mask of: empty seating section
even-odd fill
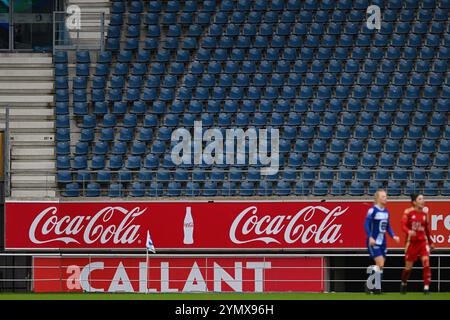
[[[106,52],[100,52],[95,62],[87,51],[77,51],[75,76],[68,78],[68,60],[65,51],[55,54],[58,180],[63,196],[113,197],[172,196],[285,196],[366,195],[383,186],[392,196],[420,191],[428,195],[449,195],[450,113],[450,44],[449,1],[345,0],[294,0],[122,1],[112,0],[110,24],[107,29]],[[260,175],[261,164],[228,165],[188,164],[175,165],[171,158],[173,129],[183,127],[191,131],[195,121],[202,121],[204,128],[278,128],[280,133],[280,171],[272,176]],[[383,19],[380,30],[367,28],[366,9],[371,4],[380,5]],[[79,141],[70,141],[69,106],[73,112],[80,135]]]

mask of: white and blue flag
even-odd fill
[[[149,231],[147,229],[147,235],[146,246],[147,250],[152,252],[155,253],[156,253],[154,245],[152,240],[151,239]]]

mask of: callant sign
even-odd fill
[[[81,258],[59,257],[54,258],[46,257],[33,257],[33,287],[35,292],[131,292],[142,293],[165,292],[314,292],[321,292],[325,289],[324,270],[324,259],[320,257],[237,257],[150,257],[147,263],[145,258],[115,258],[99,257]]]

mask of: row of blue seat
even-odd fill
[[[312,141],[309,139],[297,139],[292,148],[290,140],[282,139],[280,142],[280,152],[290,152],[291,150],[304,153],[309,152],[324,153],[328,151],[332,153],[342,153],[346,151],[359,153],[365,151],[369,153],[379,153],[383,151],[389,153],[414,153],[418,152],[427,153],[436,153],[434,152],[446,153],[450,153],[450,137],[446,139],[442,139],[438,142],[434,139],[405,139],[401,140],[392,138],[384,140],[371,138],[365,141],[369,137],[358,134],[355,130],[355,135],[347,141],[343,139],[332,139],[328,145],[328,140],[323,138],[319,138]],[[97,141],[92,148],[92,154],[107,154],[111,149],[112,154],[125,154],[130,150],[130,154],[141,155],[147,153],[147,143],[152,141],[153,130],[147,128],[140,128],[139,133],[136,140],[116,141],[110,148],[107,141]],[[66,141],[57,141],[56,151],[57,155],[70,155],[70,144]],[[87,155],[89,150],[88,140],[75,143],[75,155]],[[127,142],[133,142],[129,149],[127,143]]]
[[[338,46],[345,47],[368,47],[372,46],[379,47],[386,47],[388,46],[401,47],[409,46],[414,47],[440,47],[442,40],[444,46],[450,46],[450,34],[446,33],[441,36],[434,34],[428,34],[424,36],[412,33],[407,37],[402,34],[387,35],[376,34],[373,38],[369,35],[360,34],[356,37],[347,34],[343,34],[338,37],[334,35],[326,35],[322,37],[309,34],[304,37],[296,35],[284,36],[276,35],[272,37],[259,35],[253,36],[238,36],[234,37],[226,36],[219,37],[209,36],[202,37],[201,43],[198,42],[196,37],[185,37],[181,39],[170,37],[166,37],[161,45],[165,49],[176,49],[181,48],[191,50],[202,48],[223,48],[227,49],[235,47],[238,48],[265,48],[269,47],[280,48],[286,47],[295,48],[301,48],[334,47]],[[119,50],[121,45],[121,41],[118,34],[109,33],[106,45],[107,49],[112,50]],[[126,38],[125,49],[134,50],[138,49],[140,41],[138,35]],[[159,42],[157,37],[147,37],[143,44],[143,48],[148,49],[156,49]]]
[[[78,197],[81,195],[89,197],[98,197],[105,194],[109,197],[122,197],[126,196],[139,197],[149,196],[151,197],[172,196],[177,197],[182,195],[189,196],[254,196],[256,195],[267,196],[275,195],[280,196],[291,196],[289,195],[306,196],[310,195],[317,196],[326,196],[331,195],[340,196],[344,195],[361,196],[367,193],[372,194],[377,190],[381,188],[386,189],[389,195],[396,196],[400,195],[402,192],[406,194],[421,193],[427,196],[436,196],[440,194],[446,196],[450,196],[450,181],[445,181],[440,189],[437,182],[426,182],[422,187],[419,183],[409,182],[402,186],[399,182],[391,181],[385,184],[379,182],[373,181],[367,184],[359,181],[353,181],[348,187],[343,181],[336,181],[329,183],[322,181],[317,181],[312,184],[306,181],[299,181],[293,186],[288,181],[280,181],[275,186],[269,182],[262,181],[257,184],[249,181],[244,181],[239,184],[231,182],[218,183],[213,181],[207,181],[202,186],[196,182],[189,182],[184,186],[176,182],[171,182],[166,186],[161,183],[152,182],[148,186],[141,182],[133,182],[127,189],[122,183],[111,183],[106,190],[102,190],[101,186],[97,183],[90,183],[80,191],[80,186],[77,182],[67,184],[62,195],[68,197]]]
[[[449,167],[449,153],[435,153],[432,158],[429,153],[418,153],[416,154],[400,153],[397,158],[394,154],[383,152],[378,157],[374,154],[364,153],[361,158],[359,155],[363,150],[361,150],[355,153],[348,152],[343,155],[342,160],[337,154],[328,153],[323,161],[328,165],[355,167],[359,165],[366,167],[370,167],[391,168],[397,166],[407,168],[412,166],[427,167],[433,166],[438,167]],[[125,162],[121,154],[113,154],[108,157],[101,155],[94,155],[88,165],[88,156],[75,156],[72,161],[70,156],[57,156],[57,169],[73,169],[77,170],[89,168],[93,170],[98,170],[106,168],[115,169],[126,168],[132,170],[139,170],[141,167],[146,168],[154,168],[159,166],[159,159],[152,154],[148,154],[143,161],[142,155],[129,155]],[[291,153],[288,160],[299,166],[302,165],[308,167],[320,167],[322,162],[320,153],[309,152],[304,160],[298,153]],[[170,154],[165,154],[163,163],[160,166],[167,168],[175,168],[175,164],[172,159]],[[241,154],[243,165],[249,161],[248,156]],[[285,161],[283,157],[278,160],[283,167]],[[186,164],[186,166],[193,166],[193,155],[191,164]],[[204,163],[203,166],[210,167],[213,165]]]
[[[255,34],[251,31],[255,25],[267,25],[288,24],[292,27],[295,34],[307,34],[308,30],[320,32],[325,25],[328,34],[338,34],[343,31],[342,27],[345,25],[351,33],[355,34],[361,32],[369,34],[379,32],[385,34],[390,34],[394,32],[403,33],[415,32],[423,34],[426,29],[433,33],[439,33],[445,30],[445,22],[448,15],[445,10],[438,9],[434,10],[421,10],[417,12],[406,10],[400,11],[386,10],[380,30],[369,29],[365,23],[366,16],[363,11],[354,10],[350,12],[346,11],[334,10],[332,16],[326,11],[315,11],[313,15],[304,12],[299,15],[289,12],[284,12],[281,16],[274,11],[260,12],[251,12],[247,15],[240,12],[235,12],[229,16],[219,11],[212,20],[210,15],[197,12],[197,15],[191,14],[182,14],[177,17],[171,13],[160,19],[161,15],[154,13],[141,14],[131,13],[126,15],[120,14],[112,14],[110,26],[137,26],[141,25],[148,26],[159,26],[169,30],[175,25],[178,27],[171,29],[176,32],[169,31],[169,35],[179,35],[178,26],[188,30],[188,35],[200,35],[194,30],[207,22],[213,34],[219,34],[215,30],[219,25],[221,31],[225,25],[245,26],[249,27],[249,35]],[[165,21],[176,19],[178,23],[168,25]],[[428,30],[428,22],[432,28]]]
[[[106,102],[93,102],[90,109],[88,102],[73,102],[73,114],[80,116],[86,115],[90,112],[95,115],[104,116],[110,113],[118,116],[130,113],[139,115],[146,114],[144,120],[144,126],[149,126],[153,123],[157,124],[156,114],[170,114],[191,113],[196,114],[204,112],[213,115],[220,113],[244,113],[240,117],[243,123],[247,123],[248,113],[263,113],[263,115],[255,114],[252,118],[258,118],[257,123],[268,123],[266,119],[260,117],[267,117],[264,113],[270,112],[283,113],[300,113],[300,116],[309,111],[318,113],[363,112],[402,112],[407,113],[416,112],[449,112],[448,104],[446,99],[383,99],[356,99],[352,98],[347,100],[335,98],[331,99],[317,99],[309,100],[305,99],[287,100],[283,99],[273,100],[222,100],[210,100],[204,103],[198,100],[185,101],[181,100],[175,100],[170,102],[158,101],[144,103],[140,100],[131,102],[119,101],[110,104]],[[56,105],[56,115],[69,115],[69,101],[58,101]],[[192,119],[192,115],[187,115],[188,120]],[[396,118],[397,113],[390,116]],[[335,116],[327,115],[327,118]]]
[[[335,126],[341,124],[349,126],[358,124],[356,131],[360,136],[369,136],[370,131],[369,126],[398,126],[390,130],[395,136],[400,138],[405,135],[405,129],[400,127],[419,126],[423,126],[427,125],[436,126],[444,126],[448,123],[448,118],[445,112],[433,112],[430,117],[427,113],[423,112],[408,113],[406,112],[399,112],[393,117],[392,113],[386,112],[380,112],[376,118],[373,112],[362,112],[356,115],[354,113],[346,112],[341,115],[331,112],[324,113],[322,117],[319,113],[310,111],[303,117],[298,113],[290,112],[288,116],[269,110],[266,111],[271,113],[270,119],[263,114],[264,118],[257,119],[255,115],[252,119],[247,113],[240,113],[234,115],[234,107],[237,112],[237,105],[225,103],[224,112],[230,113],[220,113],[215,119],[214,114],[206,113],[202,113],[201,119],[203,127],[211,127],[215,125],[222,127],[228,127],[234,124],[240,127],[249,125],[258,120],[269,126],[280,127],[285,131],[291,131],[296,134],[301,132],[299,126],[303,125],[308,126],[325,126],[324,130],[330,130],[333,134],[333,128],[326,128],[326,126]],[[198,118],[193,113],[176,114],[167,113],[161,121],[161,126],[170,127],[179,127],[187,122],[191,124]],[[97,125],[97,118],[95,114],[89,115],[83,115],[83,119],[79,127],[84,128],[95,128]],[[138,118],[136,114],[125,114],[121,126],[135,128],[138,123]],[[69,115],[57,115],[56,120],[56,128],[70,128],[70,120]],[[117,120],[114,114],[104,114],[102,127],[115,127],[117,124]]]
[[[195,56],[198,61],[241,61],[245,60],[254,61],[266,60],[271,61],[286,60],[290,61],[295,60],[328,60],[333,58],[337,60],[345,60],[349,59],[358,60],[379,60],[384,58],[391,59],[397,59],[402,58],[407,60],[421,58],[425,60],[430,59],[433,55],[442,59],[446,59],[450,57],[450,48],[447,46],[440,46],[437,52],[429,47],[406,47],[402,50],[395,47],[372,47],[369,49],[362,47],[355,47],[351,50],[347,47],[342,47],[338,46],[333,48],[328,48],[322,47],[315,51],[314,49],[303,47],[302,49],[290,48],[286,48],[282,49],[278,48],[234,48],[230,50],[222,49],[213,49],[200,48]],[[117,55],[117,62],[129,63],[134,59],[138,63],[147,63],[151,60],[155,62],[169,62],[173,54],[170,50],[160,49],[152,56],[151,51],[142,49],[138,51],[135,55],[133,51],[122,50]],[[176,53],[175,62],[190,62],[191,59],[189,50],[179,49]],[[112,60],[112,53],[109,51],[101,51],[98,55],[97,63],[102,64],[111,64]],[[90,57],[88,51],[77,51],[76,58],[77,64],[86,64],[90,63]],[[61,51],[57,51],[54,57],[55,63],[61,65],[68,64],[67,52]]]
[[[338,125],[336,129],[330,126],[321,126],[316,131],[314,127],[310,126],[302,126],[299,130],[290,128],[283,128],[282,134],[282,138],[289,138],[291,141],[293,136],[289,136],[294,130],[301,138],[301,140],[317,138],[324,139],[329,139],[334,138],[334,140],[348,139],[353,136],[364,138],[381,139],[385,139],[390,136],[393,139],[401,139],[405,137],[413,139],[420,139],[423,137],[427,139],[440,139],[441,135],[441,131],[439,127],[427,127],[426,131],[423,128],[415,126],[411,127],[406,130],[396,126],[392,130],[388,131],[386,126],[375,126],[370,131],[364,126],[356,128],[353,132],[349,126]],[[114,141],[115,137],[115,132],[113,128],[109,127],[105,127],[100,130],[99,141]],[[164,141],[169,141],[173,130],[167,127],[162,127],[158,129],[157,142],[164,145]],[[134,136],[134,128],[121,128],[118,137],[121,141],[132,141]],[[80,139],[81,142],[88,142],[93,141],[95,133],[94,128],[85,128],[81,130]],[[57,141],[63,142],[70,141],[70,128],[57,128],[56,133]],[[142,141],[151,141],[154,133],[145,127],[140,127],[136,137]],[[450,126],[447,126],[443,133],[443,138],[448,139],[450,136]],[[265,128],[266,124],[260,126]],[[222,132],[226,128],[221,128]],[[205,126],[204,130],[208,129]]]
[[[387,1],[381,0],[375,0],[370,2],[367,0],[358,0],[354,1],[348,0],[325,0],[321,1],[309,0],[288,0],[290,1],[278,0],[271,1],[265,0],[259,0],[255,1],[247,0],[242,0],[236,1],[228,0],[220,1],[220,5],[217,1],[180,1],[176,0],[166,1],[150,1],[147,3],[141,0],[134,0],[129,3],[128,10],[126,7],[127,0],[113,0],[113,9],[122,12],[141,13],[145,11],[158,13],[163,12],[179,12],[177,11],[192,12],[202,11],[209,12],[215,12],[217,9],[229,12],[234,11],[264,11],[268,10],[279,11],[286,11],[313,10],[322,9],[326,10],[337,9],[347,10],[352,9],[365,10],[372,4],[378,5],[382,8],[395,9],[407,8],[410,9],[432,9],[438,6],[442,8],[450,8],[450,3],[446,0],[439,1],[431,0],[418,1],[416,0],[408,0],[404,1],[398,0],[391,0]]]
[[[424,73],[432,72],[437,73],[446,73],[448,68],[448,59],[424,60],[417,60],[414,64],[408,60],[400,60],[396,62],[387,59],[378,64],[376,60],[368,60],[364,63],[359,63],[355,60],[350,60],[344,65],[338,60],[331,60],[327,63],[323,63],[324,60],[317,60],[309,66],[307,61],[298,60],[294,63],[286,60],[281,60],[276,63],[268,60],[263,60],[258,63],[251,61],[238,62],[234,61],[229,61],[223,64],[219,61],[210,61],[207,65],[196,61],[187,71],[184,63],[172,62],[167,67],[164,63],[154,62],[148,66],[144,63],[134,63],[131,69],[127,63],[117,63],[112,71],[112,75],[121,76],[134,75],[139,76],[148,75],[162,75],[166,73],[177,76],[185,74],[190,75],[200,75],[213,77],[222,73],[237,74],[236,81],[241,86],[249,86],[247,75],[262,74],[277,74],[272,79],[277,81],[274,85],[282,85],[283,75],[294,73],[308,74],[312,81],[319,82],[320,76],[313,73],[324,73],[331,78],[330,83],[334,82],[335,74],[348,73],[352,74],[363,73],[359,78],[363,79],[361,83],[366,83],[372,79],[371,73],[394,73],[398,74],[411,72]],[[93,76],[106,76],[110,74],[109,66],[102,64],[97,64]],[[76,68],[76,76],[90,76],[90,68],[88,64],[78,64]],[[63,64],[55,64],[55,76],[68,76],[68,66]],[[405,75],[395,81],[401,85],[405,84],[407,76]],[[213,84],[216,79],[210,78],[209,82]]]
[[[365,98],[378,99],[386,98],[393,99],[416,99],[422,96],[427,99],[439,98],[440,97],[445,100],[450,98],[450,86],[444,85],[440,94],[438,86],[425,86],[423,90],[418,86],[390,86],[386,91],[383,87],[377,86],[373,86],[368,90],[367,86],[357,85],[354,87],[339,85],[335,87],[327,86],[299,86],[298,88],[290,86],[280,89],[276,87],[262,87],[252,86],[247,88],[239,87],[215,87],[210,90],[204,87],[197,87],[195,91],[190,88],[182,87],[178,90],[171,88],[163,88],[159,90],[156,88],[145,88],[141,89],[133,88],[129,88],[125,90],[118,88],[111,88],[107,90],[107,94],[104,89],[93,89],[91,101],[96,102],[110,101],[108,102],[124,101],[158,101],[172,101],[176,99],[187,101],[195,100],[207,102],[209,100],[220,100],[218,101],[250,99],[268,101],[267,103],[271,108],[272,104],[271,100],[276,100],[280,99],[287,100],[298,98],[303,99],[331,99],[332,97],[336,99],[346,99],[350,98],[359,99],[367,99]],[[73,102],[87,102],[87,93],[86,89],[73,89]],[[66,89],[56,89],[56,102],[69,102],[69,91]]]
[[[203,73],[203,66],[193,63],[191,67],[191,73],[184,77],[183,86],[212,88],[213,87],[246,87],[250,86],[269,87],[280,87],[319,86],[337,86],[370,85],[374,88],[385,88],[389,85],[398,86],[443,86],[450,86],[450,72],[446,76],[442,73],[431,72],[427,74],[418,72],[407,73],[396,73],[380,72],[375,74],[367,73],[360,73],[356,76],[352,73],[345,72],[340,74],[328,73],[322,74],[311,72],[305,74],[292,72],[288,74],[276,74],[256,73],[252,75],[239,74],[235,77],[231,74],[225,73],[212,75]],[[108,88],[142,88],[143,86],[151,88],[176,88],[179,84],[179,78],[174,75],[148,75],[145,80],[143,75],[137,75],[133,71],[131,75],[112,75],[109,80]],[[72,79],[72,89],[86,89],[88,85],[88,77],[75,75]],[[97,90],[105,89],[107,80],[105,76],[95,76],[92,80],[92,94]],[[69,83],[68,76],[56,76],[55,81],[55,89],[69,89]]]
[[[205,16],[209,18],[213,13],[226,15],[231,13],[233,22],[240,22],[245,20],[246,15],[260,16],[264,15],[264,20],[273,21],[280,19],[283,21],[291,21],[295,19],[295,15],[299,13],[301,21],[313,21],[315,17],[320,21],[327,21],[328,16],[328,12],[333,11],[332,19],[340,21],[344,20],[341,16],[350,11],[350,20],[359,21],[365,17],[365,12],[370,5],[370,3],[363,8],[359,7],[353,7],[350,2],[350,7],[344,7],[331,5],[327,8],[320,7],[296,8],[295,9],[289,6],[275,8],[271,7],[261,7],[244,9],[237,7],[233,7],[233,3],[229,3],[226,9],[222,5],[217,7],[213,4],[192,10],[193,8],[186,10],[180,10],[171,6],[166,7],[164,10],[152,8],[137,10],[132,3],[127,14],[159,14],[167,18],[162,21],[176,21],[177,15],[184,16],[195,13]],[[383,16],[387,18],[386,21],[394,21],[399,18],[405,21],[412,21],[415,17],[415,13],[418,9],[429,22],[433,16],[432,11],[438,11],[438,15],[435,14],[435,18],[445,18],[448,7],[447,1],[444,0],[433,6],[418,6],[419,1],[414,1],[415,6],[386,7],[383,11]],[[124,3],[119,4],[113,4],[111,10],[111,14],[124,14],[126,9]],[[385,8],[381,0],[381,8]]]
[[[125,17],[123,13],[115,13],[111,14],[110,25],[115,26],[123,26],[126,20],[127,25],[161,25],[167,27],[174,25],[184,26],[189,29],[189,34],[195,34],[194,30],[189,26],[205,26],[211,23],[225,25],[230,23],[234,24],[287,23],[295,23],[304,24],[319,23],[333,25],[330,31],[335,32],[340,29],[332,24],[336,24],[349,22],[356,23],[366,20],[364,12],[353,10],[349,11],[343,10],[336,10],[331,14],[325,11],[302,12],[297,16],[292,13],[285,13],[280,16],[273,12],[269,11],[265,14],[253,11],[246,15],[241,12],[235,12],[230,15],[224,12],[219,11],[213,16],[209,13],[202,12],[190,13],[182,13],[178,15],[171,13],[164,14],[150,13],[145,14],[131,13]],[[417,11],[405,9],[401,10],[395,10],[387,9],[382,12],[382,19],[385,25],[381,27],[384,33],[391,29],[394,22],[401,27],[393,30],[405,33],[410,28],[401,24],[408,24],[416,22],[444,22],[448,20],[448,10],[437,8],[433,10],[424,9]],[[367,33],[375,32],[362,25],[362,32]]]
[[[254,167],[249,167],[247,171],[237,169],[232,167],[226,171],[217,166],[208,171],[196,169],[190,170],[179,168],[174,171],[169,171],[163,168],[156,170],[145,168],[139,170],[126,168],[117,170],[104,169],[102,168],[95,171],[79,169],[80,170],[58,170],[58,182],[63,183],[71,183],[72,181],[84,183],[94,182],[101,183],[108,183],[113,181],[128,182],[134,181],[149,182],[153,181],[160,182],[167,182],[171,181],[182,182],[192,181],[201,182],[210,180],[219,182],[222,181],[231,181],[238,182],[243,180],[252,181],[274,181],[283,180],[291,182],[302,180],[307,181],[314,181],[318,180],[327,181],[339,180],[340,181],[348,181],[357,180],[366,182],[371,181],[375,181],[386,182],[390,180],[401,181],[406,181],[411,180],[415,182],[431,181],[438,182],[450,179],[450,172],[448,172],[441,167],[433,167],[433,170],[427,171],[420,167],[407,168],[399,166],[389,170],[383,168],[375,171],[366,167],[359,167],[355,169],[351,167],[339,167],[339,171],[334,167],[320,167],[320,170],[315,171],[305,170],[297,170],[297,167],[285,167],[275,175],[265,176],[261,175],[260,168]]]
[[[363,23],[346,22],[344,26],[336,22],[326,26],[322,23],[313,23],[309,25],[302,23],[273,23],[251,24],[247,23],[241,26],[240,24],[227,24],[226,27],[221,24],[213,24],[208,27],[207,36],[220,37],[226,36],[230,37],[245,36],[249,37],[262,36],[274,37],[277,36],[288,36],[292,35],[305,36],[304,40],[308,40],[308,36],[323,36],[325,43],[332,41],[336,42],[336,38],[340,35],[365,35],[371,39],[368,35],[375,34],[373,41],[376,44],[386,38],[394,38],[402,35],[415,34],[428,34],[430,39],[426,41],[433,43],[433,39],[440,34],[447,33],[445,23],[441,22],[434,22],[429,27],[428,23],[416,21],[411,26],[405,23],[396,26],[392,23],[388,23],[382,27],[376,35],[373,29],[365,29]],[[127,24],[126,26],[116,25],[111,25],[108,27],[107,34],[109,38],[117,38],[121,37],[122,33],[129,38],[140,37],[142,33],[149,37],[155,37],[159,38],[163,33],[165,37],[176,38],[183,36],[194,37],[199,37],[202,33],[202,27],[199,25],[191,25],[185,35],[180,25],[172,25],[168,26],[166,31],[164,26],[156,25],[149,25],[146,30],[142,28],[140,24]]]
[[[445,22],[438,21],[424,22],[419,19],[409,23],[400,21],[394,22],[385,22],[377,33],[374,29],[369,29],[363,20],[356,22],[351,21],[331,22],[315,22],[311,23],[301,22],[295,22],[295,16],[292,21],[284,21],[262,22],[258,21],[241,23],[213,23],[208,26],[207,35],[212,36],[254,36],[259,35],[263,36],[284,35],[338,35],[342,34],[353,35],[359,34],[368,35],[375,34],[386,36],[397,34],[440,34],[446,31]],[[166,37],[179,37],[183,35],[197,37],[202,34],[203,25],[193,23],[184,28],[180,25],[174,24],[167,26],[156,24],[149,24],[144,27],[141,26],[140,16],[136,16],[130,15],[126,24],[110,24],[108,28],[108,36],[113,37],[119,37],[123,29],[127,37],[138,37],[143,30],[149,37],[159,37],[163,32]]]
[[[243,66],[243,61],[252,61],[259,66],[263,64],[272,64],[271,67],[275,72],[278,67],[279,61],[283,64],[295,62],[296,73],[314,72],[327,72],[325,64],[341,64],[339,71],[333,71],[333,73],[346,71],[354,68],[355,63],[361,64],[361,60],[384,60],[379,62],[382,68],[390,73],[392,68],[388,65],[393,63],[401,57],[403,61],[416,60],[411,62],[420,67],[419,71],[429,71],[430,67],[421,66],[426,62],[431,63],[441,60],[446,61],[450,56],[450,48],[442,47],[437,51],[427,47],[423,47],[419,51],[413,47],[407,47],[401,52],[399,48],[389,47],[385,50],[369,51],[360,47],[355,47],[350,53],[342,47],[335,48],[334,57],[332,48],[319,48],[316,53],[312,51],[306,52],[307,56],[304,60],[305,52],[303,48],[300,53],[294,48],[286,48],[282,50],[278,48],[269,48],[261,50],[255,49],[234,49],[230,51],[225,49],[200,49],[197,53],[195,59],[191,57],[189,51],[182,49],[178,50],[175,57],[169,50],[161,49],[152,56],[149,50],[140,50],[135,54],[131,51],[121,50],[117,55],[117,62],[126,64],[135,61],[131,66],[132,70],[152,61],[148,70],[152,70],[154,63],[168,63],[171,59],[175,63],[191,63],[195,65],[188,69],[189,73],[199,74],[195,68],[202,68],[207,71],[210,63],[215,64],[224,64],[227,69],[239,68]],[[110,58],[100,54],[99,58],[100,64],[111,63]],[[57,63],[62,72],[66,66],[62,63]],[[79,63],[81,66],[79,72],[86,68],[86,63]],[[345,60],[351,60],[344,64],[338,60]],[[100,68],[108,68],[108,65]],[[164,67],[171,66],[164,64]],[[433,59],[435,61],[427,61]]]

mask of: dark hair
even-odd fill
[[[411,201],[411,202],[415,202],[417,199],[421,194],[412,194],[410,195]]]

